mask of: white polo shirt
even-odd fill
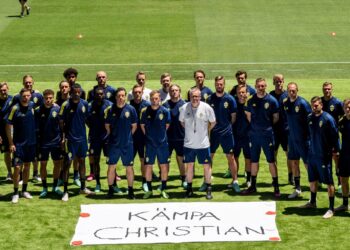
[[[185,131],[184,147],[195,149],[199,149],[208,148],[210,145],[208,132],[209,122],[212,123],[216,121],[214,110],[206,103],[201,101],[197,108],[192,108],[192,104],[190,102],[183,105],[180,109],[179,121],[184,123]]]
[[[142,100],[143,99],[147,101],[150,101],[150,94],[152,90],[145,87],[143,90]],[[132,89],[128,94],[128,101],[133,100]]]

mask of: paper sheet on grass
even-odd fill
[[[161,243],[200,242],[241,241],[280,241],[279,234],[275,223],[276,211],[276,206],[275,202],[180,202],[175,203],[170,202],[166,203],[128,204],[113,204],[81,205],[81,211],[79,220],[72,240],[71,245],[117,244]]]

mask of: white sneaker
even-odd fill
[[[26,191],[22,193],[22,196],[27,199],[32,199],[33,198],[29,192]]]
[[[12,196],[12,201],[10,201],[14,204],[18,203],[19,199],[19,195],[17,194],[16,194]]]
[[[324,219],[328,219],[332,217],[333,217],[334,213],[332,210],[327,210],[327,211],[323,216]]]
[[[292,194],[288,195],[289,200],[290,199],[293,199],[298,197],[301,196],[301,192],[302,194],[301,190],[296,189]]]
[[[22,185],[23,184],[23,180],[20,180],[19,183],[19,185]]]
[[[69,198],[68,192],[65,192],[62,197],[62,201],[66,202],[70,199]]]
[[[92,191],[87,188],[82,189],[84,190],[80,190],[80,194],[91,195],[95,195],[95,192]]]
[[[35,182],[41,182],[42,181],[40,176],[38,175],[37,175],[33,176],[34,183]]]
[[[6,178],[6,182],[7,180],[8,182],[12,181],[12,174],[10,173],[8,173]]]

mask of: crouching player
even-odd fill
[[[134,177],[133,160],[133,140],[132,135],[135,131],[137,127],[137,116],[135,108],[126,103],[127,94],[125,88],[118,88],[115,95],[116,103],[106,109],[105,118],[105,126],[108,138],[108,173],[107,171],[109,189],[108,194],[108,198],[112,198],[114,191],[113,185],[115,178],[116,165],[120,157],[123,165],[126,166],[126,173],[128,185],[128,199],[135,199],[133,188]]]
[[[339,129],[342,135],[342,145],[339,158],[339,175],[341,179],[342,188],[343,204],[335,209],[335,211],[347,211],[349,207],[348,208],[349,187],[350,165],[350,98],[343,101],[343,106],[345,114],[343,118],[339,122]]]
[[[61,132],[59,124],[59,116],[58,116],[60,107],[56,104],[54,104],[54,91],[50,89],[46,89],[43,93],[44,99],[44,103],[35,109],[35,116],[37,124],[37,132],[38,150],[39,148],[38,156],[40,163],[40,174],[42,181],[43,189],[39,197],[42,198],[46,197],[48,193],[47,178],[47,163],[50,152],[52,158],[54,167],[53,172],[53,178],[54,178],[52,191],[60,195],[63,195],[62,191],[57,187],[58,180],[60,172],[63,156],[63,152],[61,146]]]

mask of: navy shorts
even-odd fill
[[[261,147],[262,148],[265,155],[268,163],[272,163],[275,162],[274,147],[274,139],[273,135],[269,136],[260,135],[262,136],[252,135],[254,136],[250,136],[250,142],[251,162],[254,163],[258,163],[260,158],[261,151]]]
[[[334,185],[332,173],[332,159],[330,158],[329,160],[325,161],[317,157],[315,157],[309,156],[308,163],[308,176],[309,182],[313,182],[318,181],[325,184],[330,185]]]
[[[210,138],[210,151],[211,153],[215,153],[219,146],[220,144],[222,148],[224,153],[227,154],[233,154],[234,152],[234,139],[232,134],[219,135],[216,133],[211,133]]]
[[[284,131],[277,130],[273,132],[275,133],[274,134],[275,146],[274,148],[276,152],[277,151],[280,145],[282,147],[283,151],[287,152],[288,148],[288,132]]]
[[[234,150],[234,154],[235,158],[237,158],[239,157],[242,150],[243,150],[243,154],[245,159],[250,159],[251,157],[249,143],[249,137],[247,136],[245,137],[237,137],[235,141]]]
[[[86,141],[78,142],[70,142],[68,139],[67,146],[67,151],[69,159],[70,160],[74,159],[76,157],[81,158],[85,158],[87,155],[88,146]]]
[[[198,149],[193,149],[185,147],[184,148],[184,163],[194,163],[196,158],[197,158],[199,164],[210,164],[211,162],[210,152],[210,148]]]
[[[159,164],[168,164],[170,160],[169,157],[169,149],[168,144],[162,145],[158,147],[153,147],[152,145],[148,144],[146,144],[145,163],[145,165],[153,165],[155,162],[155,158],[157,157]]]
[[[338,175],[341,177],[349,177],[350,175],[350,157],[349,155],[345,155],[341,153],[340,154],[339,159],[339,163],[338,165],[339,171]]]
[[[133,144],[131,143],[123,147],[118,147],[115,145],[109,144],[108,147],[108,157],[107,164],[112,165],[116,165],[120,158],[121,159],[123,166],[133,166]]]
[[[55,161],[63,159],[63,155],[64,153],[61,148],[62,147],[51,147],[49,148],[40,148],[38,154],[38,160],[41,161],[48,161],[50,153],[51,153],[51,159]]]
[[[309,145],[310,147],[309,141],[301,142],[296,142],[291,139],[289,139],[288,142],[288,159],[291,160],[300,160],[301,157],[303,161],[306,165],[308,161],[308,157]]]
[[[103,149],[104,156],[108,156],[108,149],[107,145],[105,141],[91,141],[89,147],[89,156],[100,156]]]
[[[145,143],[143,142],[138,141],[134,141],[133,146],[133,155],[134,159],[137,153],[138,154],[140,158],[145,158]]]
[[[12,163],[13,166],[23,165],[21,164],[26,163],[32,162],[36,160],[36,149],[35,145],[31,145],[21,146],[16,145],[16,150],[13,154]]]
[[[175,150],[176,155],[182,157],[183,157],[184,153],[184,141],[176,141],[170,142],[169,140],[168,144],[169,148],[169,158],[172,154],[173,150]]]

